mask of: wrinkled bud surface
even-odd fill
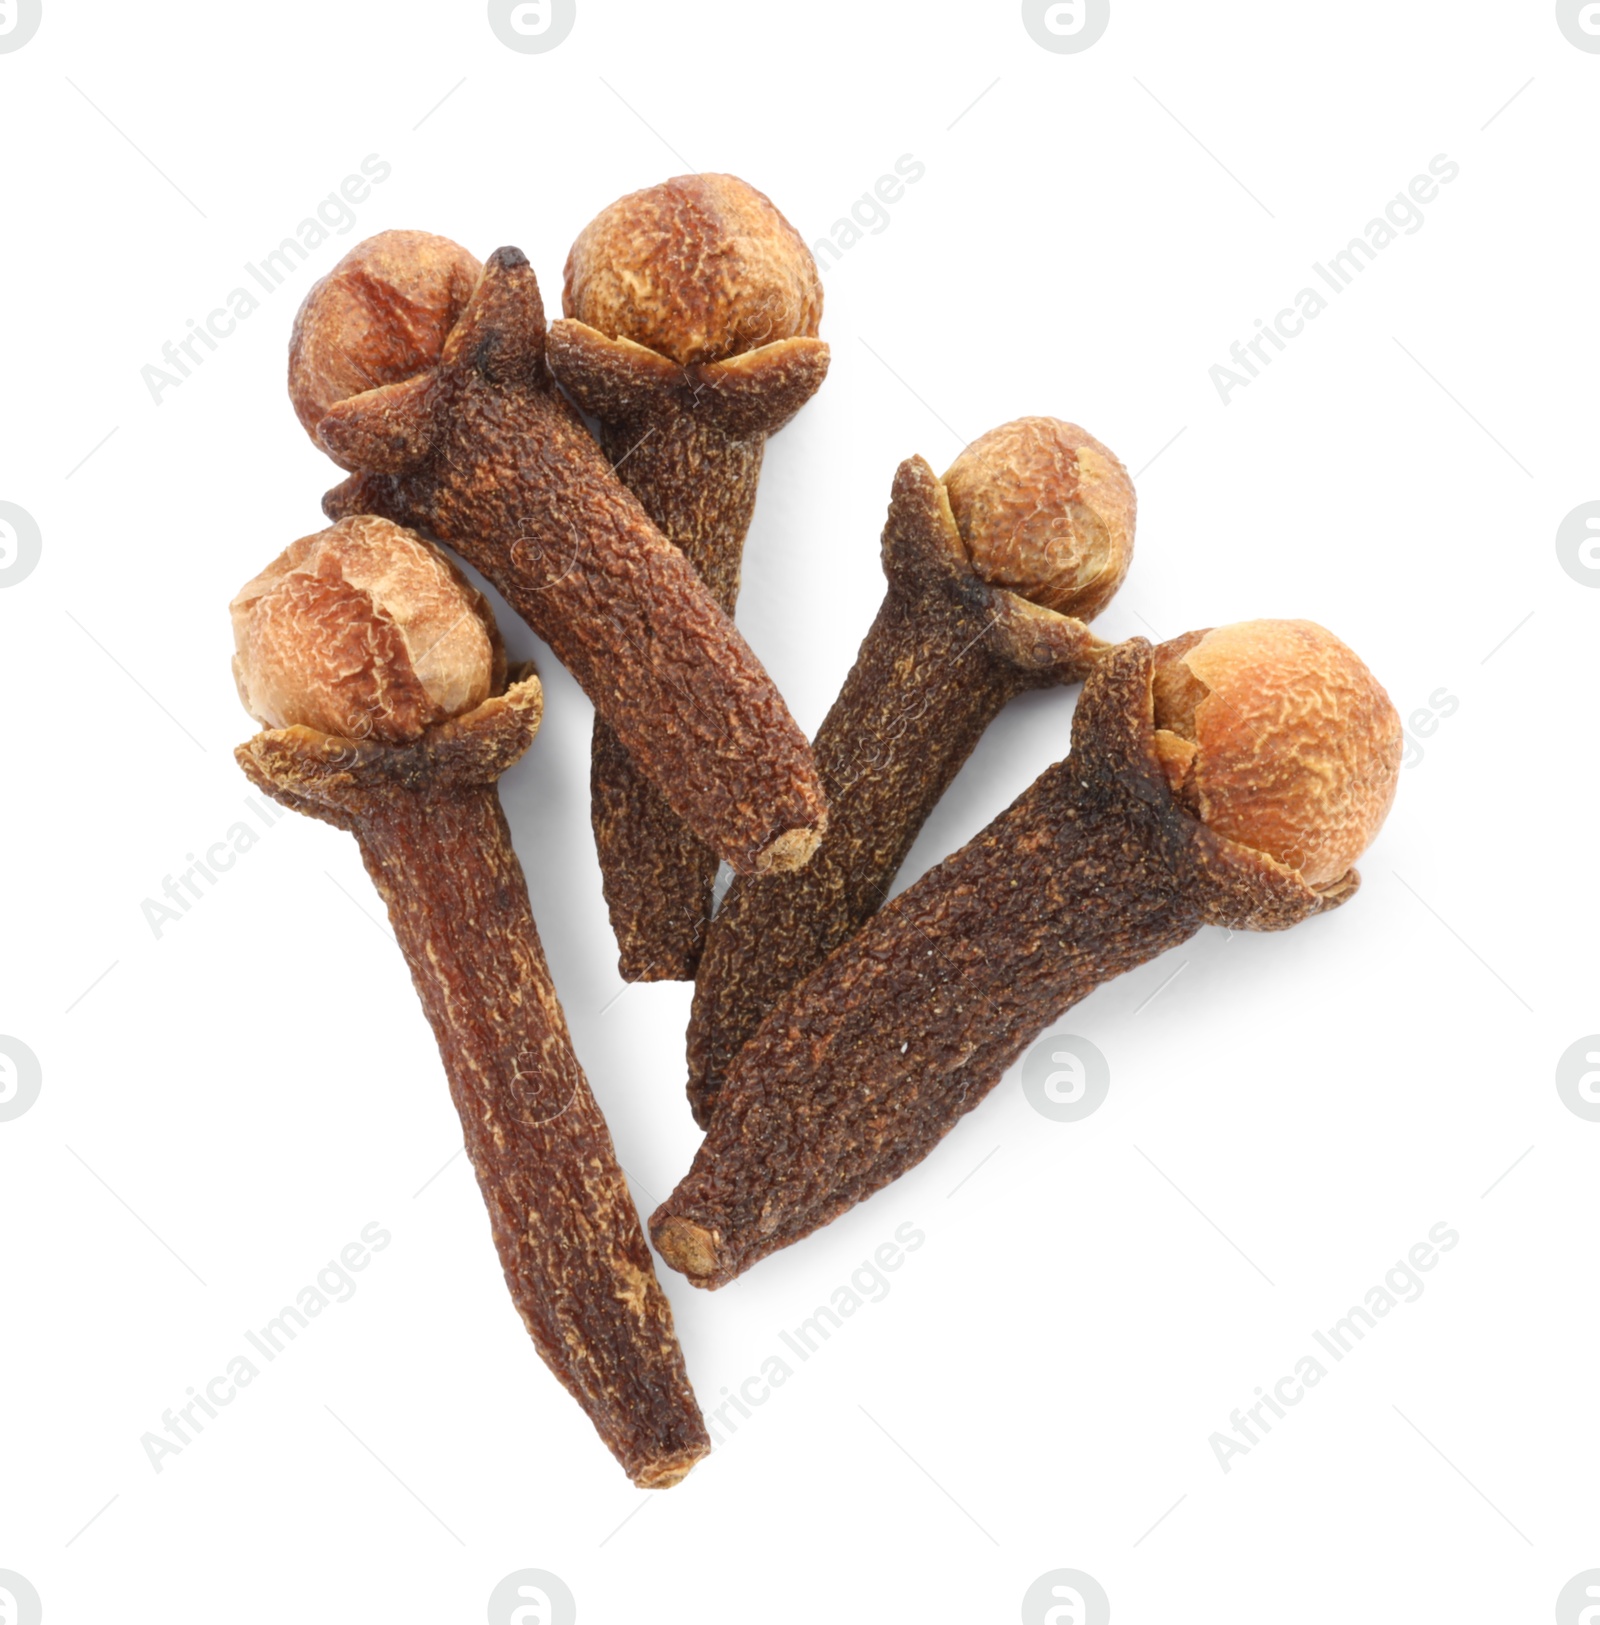
[[[1157,751],[1179,804],[1219,834],[1269,855],[1297,871],[1314,889],[1342,878],[1377,834],[1394,800],[1403,745],[1400,719],[1387,694],[1360,659],[1336,637],[1315,623],[1298,620],[1257,620],[1188,635],[1158,648],[1154,690]]]
[[[974,568],[988,582],[1010,590],[1047,609],[1087,621],[1102,611],[1123,582],[1132,559],[1136,511],[1135,493],[1127,472],[1112,452],[1078,426],[1047,417],[1026,417],[1004,425],[972,441],[944,475],[944,485]]]
[[[803,240],[767,197],[734,176],[709,174],[679,177],[622,198],[603,211],[578,235],[567,260],[563,297],[565,314],[613,338],[629,339],[683,365],[724,359],[783,339],[816,336],[824,299],[815,263]]]
[[[338,737],[398,744],[414,740],[429,726],[471,710],[486,700],[503,678],[503,656],[488,604],[438,549],[407,529],[372,516],[357,516],[296,542],[238,594],[231,605],[236,647],[234,670],[241,699],[252,716],[271,729],[304,725]]]
[[[290,344],[289,387],[291,402],[302,425],[314,438],[316,426],[338,402],[380,386],[404,381],[438,362],[446,337],[471,295],[482,269],[477,259],[451,240],[416,230],[391,230],[361,242],[311,289],[297,314]]]

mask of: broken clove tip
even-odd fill
[[[785,830],[769,842],[756,856],[753,870],[757,874],[769,874],[790,872],[804,867],[816,851],[826,831],[827,820],[825,813],[816,824]]]
[[[671,1267],[697,1284],[708,1284],[711,1278],[717,1275],[723,1264],[718,1238],[715,1232],[689,1219],[669,1215],[652,1225],[654,1243],[658,1252]]]
[[[633,1474],[632,1481],[640,1489],[663,1489],[672,1487],[682,1481],[707,1453],[702,1447],[690,1452],[682,1452],[650,1461]]]

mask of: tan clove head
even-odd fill
[[[504,657],[488,604],[438,548],[411,531],[380,518],[357,515],[295,542],[237,595],[230,606],[236,645],[234,671],[242,702],[251,715],[270,729],[302,725],[342,738],[400,744],[415,740],[426,728],[482,705],[504,679]]]
[[[722,360],[773,342],[817,335],[824,298],[815,262],[801,237],[765,195],[732,175],[708,174],[679,177],[622,198],[601,212],[578,236],[567,259],[563,296],[564,313],[614,339],[628,339],[684,365]]]
[[[1213,830],[1297,870],[1309,886],[1320,889],[1342,878],[1376,836],[1394,800],[1403,746],[1400,718],[1384,689],[1354,652],[1318,624],[1300,620],[1256,620],[1187,635],[1158,648],[1154,695],[1155,746],[1178,803]]]
[[[981,577],[1051,611],[1088,621],[1105,608],[1124,580],[1132,558],[1136,512],[1135,492],[1125,468],[1110,450],[1078,426],[1047,417],[1027,417],[1005,424],[972,441],[946,472],[943,483],[973,566]]]
[[[401,382],[437,363],[448,335],[471,295],[483,268],[468,251],[446,238],[415,230],[390,230],[360,243],[310,290],[296,317],[290,345],[288,393],[300,422],[314,439],[317,424],[341,401],[381,386]]]

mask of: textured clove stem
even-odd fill
[[[673,411],[650,415],[643,423],[601,424],[600,442],[621,480],[632,490],[663,535],[684,553],[721,608],[731,615],[739,593],[743,547],[754,509],[766,435],[741,438],[728,434],[707,417]]]
[[[681,366],[636,344],[613,340],[575,320],[552,323],[548,346],[551,371],[581,408],[601,421],[600,443],[620,476],[664,536],[681,549],[723,611],[732,616],[739,591],[742,554],[752,516],[766,439],[792,417],[819,386],[828,368],[828,347],[809,337],[781,341],[719,363]],[[702,950],[718,862],[638,768],[604,717],[596,714],[591,753],[592,817],[603,882],[624,980],[680,980],[692,978]]]
[[[765,1256],[824,1225],[922,1160],[1057,1015],[1098,986],[1187,939],[1206,923],[1280,930],[1343,900],[1355,889],[1354,872],[1329,893],[1313,893],[1292,871],[1212,833],[1175,807],[1152,743],[1152,650],[1136,639],[1118,649],[1089,679],[1074,720],[1072,755],[1052,768],[967,846],[909,888],[776,1006],[731,1068],[712,1126],[689,1173],[650,1221],[661,1256],[701,1286],[719,1287]]]
[[[252,780],[276,800],[352,832],[389,915],[438,1044],[513,1301],[542,1359],[583,1408],[629,1476],[642,1487],[664,1487],[679,1481],[710,1447],[660,1286],[610,1135],[578,1062],[550,976],[493,779],[531,738],[524,692],[517,690],[408,748],[355,746],[301,728],[263,734],[240,749],[239,759]]]
[[[624,485],[546,370],[544,315],[535,277],[520,252],[503,248],[491,256],[471,300],[449,335],[438,368],[340,402],[317,425],[318,440],[345,466],[361,471],[323,499],[330,518],[366,511],[432,532],[486,574],[575,677],[634,760],[680,817],[738,871],[790,868],[810,857],[827,814],[807,744],[767,674],[678,548],[665,539]]]
[[[717,1096],[735,1058],[772,1007],[878,910],[920,829],[997,712],[1024,690],[1079,680],[1091,668],[1098,644],[1084,625],[981,581],[971,568],[939,481],[921,458],[912,458],[898,472],[882,546],[889,589],[853,667],[812,746],[831,809],[829,833],[805,870],[748,884],[736,879],[711,925],[698,974],[688,1035],[689,1097],[697,1122],[710,1126]]]

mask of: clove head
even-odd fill
[[[230,605],[236,646],[234,674],[245,710],[270,729],[301,725],[341,738],[403,744],[417,739],[428,727],[475,709],[504,683],[504,655],[488,604],[440,550],[413,532],[381,518],[357,515],[295,542],[239,593]]]
[[[1175,798],[1185,810],[1222,836],[1266,854],[1297,872],[1315,890],[1340,880],[1377,835],[1394,800],[1403,746],[1401,721],[1386,692],[1355,653],[1323,627],[1303,620],[1256,620],[1188,634],[1158,648],[1154,690],[1155,747]]]
[[[416,230],[390,230],[360,243],[310,290],[295,319],[289,356],[289,394],[302,427],[315,439],[317,424],[341,401],[381,386],[401,382],[438,363],[446,338],[469,299],[483,268],[468,251],[446,238]]]
[[[1080,427],[1050,417],[1027,417],[1005,424],[972,441],[946,472],[943,483],[972,565],[984,580],[1013,592],[1046,609],[1087,622],[1101,612],[1120,587],[1131,563],[1137,503],[1131,479],[1115,454]]]
[[[624,197],[601,212],[578,236],[566,261],[563,313],[614,339],[627,339],[684,365],[722,360],[771,343],[817,334],[824,298],[815,262],[800,236],[765,195],[732,175],[708,174],[679,177]]]

